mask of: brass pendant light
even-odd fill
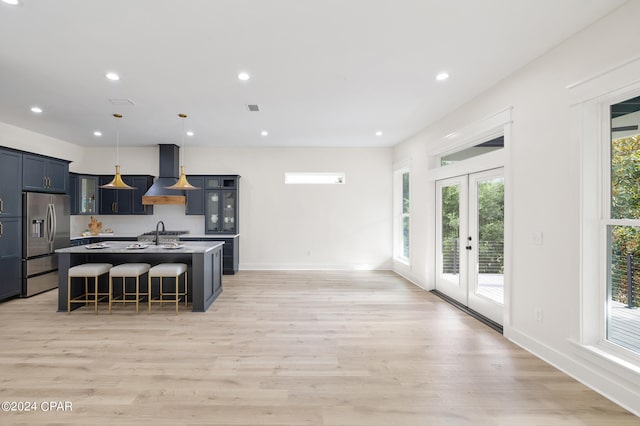
[[[116,118],[117,125],[116,134],[116,163],[115,167],[116,171],[114,177],[111,182],[100,186],[100,188],[108,189],[127,190],[132,190],[137,188],[130,186],[123,181],[120,173],[119,156],[119,120],[123,118],[123,114],[113,114],[113,117]]]
[[[171,186],[165,187],[166,189],[185,190],[196,190],[200,188],[194,186],[189,183],[184,172],[184,167],[183,163],[184,155],[184,141],[185,127],[184,123],[187,116],[186,114],[178,114],[178,117],[182,119],[182,140],[181,153],[180,172],[180,176],[177,182]]]

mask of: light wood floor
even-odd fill
[[[506,340],[502,336],[429,293],[388,272],[241,272],[236,276],[224,276],[224,292],[206,314],[183,311],[177,317],[170,306],[135,316],[132,305],[117,308],[110,317],[103,306],[97,317],[90,308],[82,308],[70,314],[56,313],[57,291],[0,304],[0,401],[70,401],[73,412],[0,413],[0,424],[84,424],[335,425],[508,425],[639,425],[639,419]]]

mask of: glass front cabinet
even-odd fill
[[[98,213],[99,200],[98,195],[99,191],[98,186],[98,177],[91,175],[84,175],[73,173],[69,173],[70,189],[70,205],[72,215],[94,215]]]
[[[205,234],[236,234],[239,232],[238,221],[238,180],[239,176],[206,176],[204,180],[205,229]]]
[[[206,204],[206,233],[212,233],[237,234],[237,191],[233,190],[205,190]]]

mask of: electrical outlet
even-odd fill
[[[538,322],[542,323],[543,321],[543,310],[540,308],[536,308],[534,311],[534,315],[536,322]]]
[[[312,250],[309,249],[307,252],[307,256],[312,256]]]
[[[543,232],[541,231],[537,231],[532,234],[532,241],[534,245],[542,245],[543,243]]]

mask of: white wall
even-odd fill
[[[20,150],[72,161],[76,161],[82,158],[84,154],[84,150],[76,145],[47,136],[4,123],[0,121],[0,146],[3,146]]]
[[[580,233],[579,222],[580,166],[579,145],[572,136],[574,130],[566,86],[640,55],[640,44],[621,41],[639,39],[640,2],[629,2],[609,16],[568,40],[480,96],[395,148],[394,161],[412,158],[412,268],[409,272],[396,265],[396,270],[406,275],[425,288],[434,288],[434,207],[433,185],[428,185],[427,157],[447,135],[509,106],[513,106],[512,145],[508,160],[510,173],[507,177],[510,186],[512,221],[511,235],[513,246],[510,256],[512,271],[510,286],[510,322],[505,325],[505,336],[551,362],[636,413],[640,413],[640,383],[633,374],[624,379],[610,372],[608,362],[587,363],[576,354],[574,343],[579,337],[580,287]],[[532,237],[538,232],[543,232],[543,245],[535,245]],[[543,310],[543,322],[535,321],[535,309]],[[446,84],[456,84],[454,78]]]
[[[391,198],[392,172],[391,168],[392,148],[213,148],[189,147],[184,162],[188,174],[208,174],[223,173],[240,175],[240,269],[391,269]],[[109,227],[118,233],[137,233],[154,229],[157,220],[163,220],[169,229],[188,230],[192,233],[204,233],[204,216],[184,216],[184,207],[156,205],[152,216],[98,216],[105,228]],[[134,148],[120,147],[122,174],[158,174],[158,147]],[[113,174],[113,148],[87,148],[83,157],[71,165],[71,171],[100,174]],[[306,172],[338,171],[346,173],[346,185],[284,185],[284,173],[289,171]],[[72,232],[80,232],[86,228],[90,218],[81,216],[72,218]]]

